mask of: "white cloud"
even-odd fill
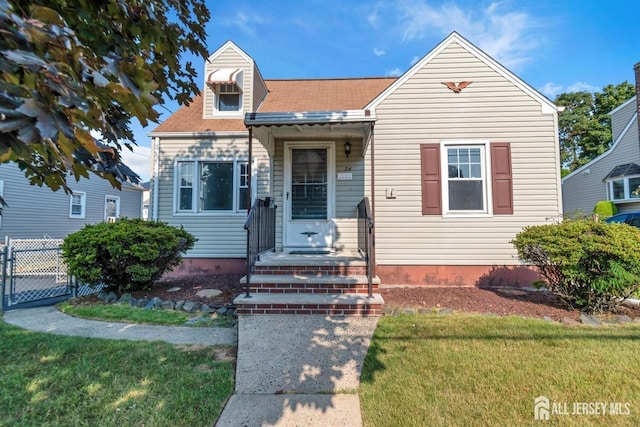
[[[372,12],[367,16],[367,21],[371,26],[372,28],[377,29],[378,27],[378,18],[379,20],[378,12],[377,8],[374,8]]]
[[[563,88],[563,86],[552,83],[547,83],[541,88],[539,88],[539,91],[550,99],[555,99],[555,98],[558,94],[562,92]]]
[[[373,51],[374,55],[377,56],[382,56],[386,54],[387,53],[383,50],[376,48],[374,48]]]
[[[390,70],[385,73],[386,75],[391,77],[395,77],[399,76],[403,74],[403,72],[400,68],[396,67],[396,68]]]
[[[567,88],[567,92],[581,92],[579,91],[591,92],[591,93],[600,91],[602,89],[584,82],[576,82]]]
[[[132,146],[133,152],[124,146],[123,145],[121,152],[122,162],[139,175],[142,182],[150,180],[151,164],[151,148],[143,146]]]
[[[224,24],[228,26],[234,26],[239,28],[243,32],[247,34],[253,35],[256,33],[255,26],[267,24],[270,22],[269,19],[257,14],[248,14],[242,11],[240,11],[232,18],[225,20]]]
[[[402,26],[401,30],[403,41],[420,40],[434,34],[441,36],[456,31],[484,50],[488,54],[499,61],[508,68],[516,68],[520,65],[531,60],[532,52],[540,47],[539,37],[534,37],[530,32],[540,25],[534,18],[524,12],[505,10],[505,2],[492,2],[488,7],[478,10],[467,8],[463,9],[455,4],[447,4],[435,7],[423,0],[416,0],[400,3],[400,10]]]
[[[416,64],[421,58],[420,56],[414,56],[411,61],[410,64],[412,66]]]

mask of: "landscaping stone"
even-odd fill
[[[555,322],[554,319],[548,316],[544,316],[543,319],[544,320],[548,322]]]
[[[580,325],[580,322],[568,317],[562,317],[561,322],[562,324],[570,326],[579,325]]]
[[[168,289],[167,288],[167,292],[176,292],[181,290],[181,288],[179,287],[173,287]]]
[[[174,309],[177,310],[182,310],[183,307],[185,303],[185,300],[178,300],[175,305]]]
[[[191,301],[186,301],[182,307],[182,310],[188,313],[193,313],[199,309],[199,304],[196,302]]]
[[[216,310],[216,313],[222,316],[226,315],[228,309],[226,308],[228,307],[221,307]]]
[[[132,295],[129,293],[125,293],[120,296],[121,297],[117,300],[116,304],[129,304],[132,298]]]
[[[453,313],[453,309],[449,308],[443,308],[438,311],[439,316],[440,315],[446,315],[451,314]]]
[[[144,306],[144,310],[152,310],[154,307],[154,301],[152,300],[148,300],[147,304]]]
[[[580,315],[580,320],[583,324],[591,326],[600,326],[602,325],[602,321],[596,317],[591,315],[588,315],[584,313]]]
[[[133,307],[137,307],[138,306],[138,302],[139,300],[137,298],[131,297],[130,302],[129,300],[129,305]]]
[[[223,292],[222,291],[215,289],[204,289],[199,291],[198,291],[196,295],[200,297],[207,298],[212,298],[217,296],[221,294]]]
[[[235,315],[236,313],[236,309],[234,308],[228,308],[226,315],[229,317],[231,317]]]
[[[153,308],[156,309],[160,309],[163,301],[159,298],[158,297],[154,297],[151,301],[153,304]]]
[[[107,293],[103,290],[101,290],[97,295],[96,297],[98,300],[105,301],[107,296]]]
[[[213,312],[215,310],[209,306],[210,305],[204,304],[200,307],[200,311],[203,313],[209,314]]]
[[[108,304],[115,303],[118,299],[116,294],[114,294],[116,293],[112,291],[108,293],[104,301]]]
[[[422,308],[418,310],[418,313],[423,314],[429,314],[433,313],[433,309]]]
[[[382,309],[383,314],[390,315],[394,314],[393,313],[393,308],[385,305]]]
[[[416,312],[416,310],[412,308],[404,308],[403,311],[404,314],[415,314]]]
[[[172,301],[163,301],[160,306],[161,309],[164,310],[173,310],[175,307],[175,303]]]
[[[146,298],[142,298],[137,301],[137,307],[143,308],[144,307],[148,304],[150,300]]]
[[[618,323],[628,323],[633,321],[629,316],[625,315],[619,315],[615,316],[615,318]]]

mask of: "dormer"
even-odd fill
[[[211,55],[205,65],[205,82],[203,94],[204,100],[203,119],[242,119],[246,112],[250,112],[262,102],[267,92],[266,86],[258,69],[253,59],[232,42],[228,41]]]

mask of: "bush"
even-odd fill
[[[192,248],[196,240],[193,236],[182,228],[173,227],[161,222],[125,218],[113,223],[100,223],[86,226],[79,231],[67,236],[62,245],[63,257],[68,267],[69,273],[75,275],[80,282],[96,285],[103,284],[109,289],[121,293],[127,291],[150,289],[154,281],[180,263],[182,259],[181,254]]]
[[[601,219],[605,219],[614,215],[617,213],[617,208],[613,202],[609,201],[598,201],[594,207],[593,212],[595,214]]]
[[[571,307],[588,312],[612,311],[625,299],[629,297],[637,291],[640,285],[640,230],[625,224],[610,224],[589,220],[574,220],[555,224],[526,227],[512,242],[515,246],[521,259],[538,267],[540,274],[545,280],[540,285],[546,287]]]

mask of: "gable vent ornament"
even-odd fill
[[[455,93],[459,93],[466,87],[472,83],[471,81],[463,81],[457,84],[453,82],[441,82],[442,84],[446,86]]]

